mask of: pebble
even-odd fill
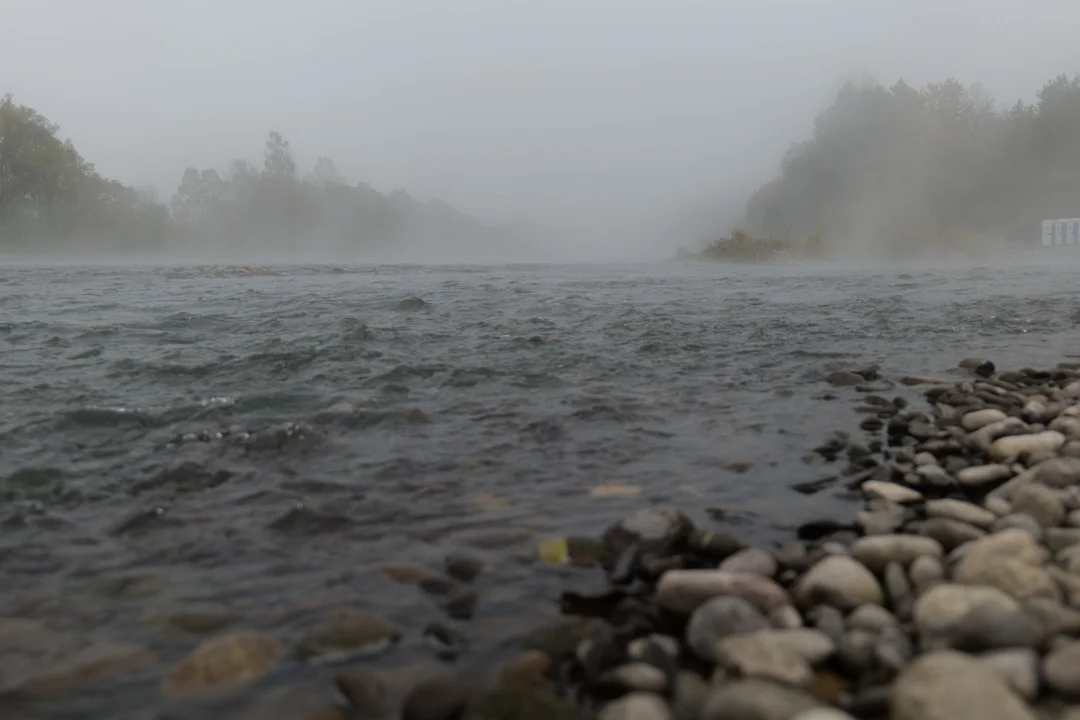
[[[629,546],[636,543],[642,553],[668,554],[688,538],[693,529],[693,523],[684,513],[672,507],[650,507],[635,511],[607,529],[600,539],[609,558],[616,558]],[[733,548],[733,552],[740,548]]]
[[[1057,552],[1069,547],[1080,544],[1080,529],[1074,528],[1047,528],[1045,535],[1046,546],[1052,551]]]
[[[244,631],[215,637],[204,642],[170,668],[161,682],[163,693],[170,694],[187,691],[196,691],[249,682],[262,676],[276,666],[283,656],[284,648],[277,639],[251,631]]]
[[[668,679],[664,671],[645,662],[638,661],[621,665],[605,675],[603,681],[608,684],[614,685],[630,692],[661,693],[667,689]]]
[[[986,497],[983,504],[985,509],[993,514],[997,517],[1002,517],[1012,513],[1012,508],[1011,503],[1006,499],[1002,497],[996,497],[992,495]]]
[[[911,585],[903,567],[897,563],[888,563],[884,574],[885,586],[888,598],[897,616],[904,621],[909,620],[915,597]]]
[[[878,666],[888,671],[890,675],[897,673],[910,661],[914,653],[914,648],[912,642],[905,632],[900,627],[891,627],[883,630],[878,637],[873,648],[873,656]]]
[[[796,686],[806,686],[813,678],[812,665],[831,655],[835,648],[831,640],[822,632],[803,628],[802,630],[766,630],[731,636],[720,641],[716,647],[717,665],[742,677],[761,677]]]
[[[851,715],[835,708],[817,708],[801,712],[794,716],[791,720],[856,720]]]
[[[953,651],[939,651],[922,655],[901,672],[891,689],[892,720],[956,720],[960,718],[978,718],[982,720],[1035,720],[1035,716],[1011,690],[997,672],[975,658]]]
[[[1080,698],[1080,641],[1072,641],[1052,651],[1043,659],[1042,668],[1042,674],[1049,688],[1056,692],[1071,698]]]
[[[945,570],[940,560],[929,556],[922,556],[914,561],[908,570],[909,577],[914,588],[916,595],[921,595],[931,588],[945,581]]]
[[[1025,513],[1033,517],[1044,529],[1061,525],[1066,515],[1065,503],[1059,494],[1045,485],[1035,484],[1029,484],[1019,489],[1012,498],[1014,512]]]
[[[1035,650],[1029,649],[1010,649],[981,654],[978,658],[996,672],[1008,685],[1015,692],[1027,700],[1034,700],[1038,694],[1040,681],[1039,672],[1039,657]]]
[[[921,632],[931,634],[948,632],[957,624],[977,605],[991,605],[1010,610],[1017,610],[1020,606],[1017,601],[1000,590],[989,587],[944,583],[931,588],[916,601],[913,613],[914,622]]]
[[[674,695],[672,708],[675,720],[698,720],[701,714],[702,708],[709,694],[709,685],[698,673],[683,669],[676,673]]]
[[[603,707],[597,715],[597,720],[672,720],[673,716],[671,711],[663,700],[655,694],[644,692],[633,692]]]
[[[970,488],[980,488],[1001,483],[1012,477],[1014,473],[1009,466],[998,464],[983,465],[965,468],[956,473],[955,478],[960,485]]]
[[[540,650],[525,650],[503,663],[499,671],[498,678],[503,682],[530,682],[537,681],[549,676],[553,668],[552,658]]]
[[[994,522],[997,516],[992,512],[972,503],[953,499],[940,499],[928,501],[925,505],[926,514],[932,518],[938,517],[955,520],[986,529]]]
[[[809,570],[799,581],[792,592],[798,606],[808,608],[835,597],[843,598],[860,603],[884,604],[884,595],[881,585],[875,576],[863,565],[852,557],[835,555],[822,559]]]
[[[807,611],[807,619],[812,623],[814,627],[828,635],[835,644],[839,644],[844,636],[845,626],[843,614],[837,609],[828,605],[818,605]]]
[[[770,614],[768,619],[771,626],[777,629],[794,629],[804,627],[803,618],[794,606],[789,605],[773,610]]]
[[[847,626],[852,629],[859,629],[877,633],[887,628],[899,626],[899,621],[891,612],[880,606],[872,604],[864,604],[856,608],[847,618]]]
[[[381,649],[396,642],[400,637],[398,630],[388,621],[361,608],[344,608],[336,611],[327,618],[308,630],[298,642],[297,651],[302,658],[311,658],[323,656],[332,657],[368,652]]]
[[[872,666],[874,662],[875,646],[877,639],[876,634],[865,630],[851,630],[845,633],[839,647],[839,653],[841,664],[852,675],[859,676],[867,672]]]
[[[969,432],[973,432],[993,423],[1004,421],[1007,417],[1005,413],[995,408],[986,409],[969,412],[962,416],[961,421],[961,426]]]
[[[1039,644],[1042,634],[1039,624],[1019,607],[1012,608],[991,604],[977,605],[967,612],[948,632],[949,643],[953,648],[967,652],[979,652],[1004,648],[1029,648]]]
[[[1052,488],[1063,488],[1072,487],[1080,484],[1080,458],[1072,457],[1056,458],[1044,461],[1034,468],[1034,481]],[[1053,422],[1050,426],[1053,430]]]
[[[861,489],[867,494],[875,497],[879,497],[894,503],[901,504],[920,502],[923,498],[922,493],[897,483],[873,480],[863,483]]]
[[[48,697],[71,689],[119,676],[153,665],[157,659],[154,654],[141,645],[129,644],[95,645],[79,651],[66,654],[56,663],[43,664],[40,668],[37,663],[19,663],[13,675],[0,678],[0,698],[8,693],[24,698]],[[0,637],[0,648],[4,645]]]
[[[937,540],[945,551],[950,551],[959,546],[986,536],[986,531],[968,523],[953,519],[941,517],[935,517],[927,520],[920,525],[919,532],[923,536]]]
[[[1080,634],[1080,611],[1066,606],[1060,602],[1046,598],[1027,598],[1021,604],[1025,612],[1038,623],[1043,637],[1059,633],[1073,635]]]
[[[1010,513],[998,519],[991,527],[991,532],[996,533],[1009,529],[1016,529],[1021,530],[1029,535],[1037,542],[1042,540],[1044,534],[1043,529],[1035,519],[1026,513]]]
[[[740,597],[722,596],[708,600],[694,610],[686,627],[686,640],[688,645],[697,656],[705,660],[715,662],[716,658],[715,651],[716,643],[727,636],[739,633],[765,629],[770,626],[764,615],[746,600]]]
[[[454,553],[446,556],[444,561],[444,565],[447,575],[462,582],[470,583],[480,574],[484,566],[483,561],[468,555]]]
[[[402,701],[401,720],[455,720],[461,717],[471,697],[471,692],[468,687],[452,679],[444,677],[437,677],[420,682],[410,690]]]
[[[999,462],[1016,456],[1022,453],[1031,453],[1052,452],[1061,448],[1066,439],[1064,435],[1056,431],[1049,430],[1027,435],[1012,435],[1000,438],[994,441],[990,449],[990,458]]]
[[[708,599],[719,596],[730,596],[741,597],[766,614],[774,609],[791,603],[786,591],[770,579],[752,573],[737,573],[706,569],[702,570],[670,570],[664,573],[656,587],[655,600],[660,607],[672,613],[688,615]]]
[[[776,682],[755,678],[746,678],[725,683],[711,692],[702,709],[699,720],[790,720],[800,712],[819,708],[819,703],[815,699],[795,689]]]
[[[777,573],[778,563],[774,555],[762,549],[756,548],[746,548],[730,556],[719,564],[718,569],[723,571],[755,574],[771,578]]]
[[[853,543],[851,548],[852,556],[872,571],[879,574],[883,573],[888,563],[895,562],[905,567],[909,566],[919,556],[943,557],[944,551],[940,543],[933,539],[911,535],[894,534],[860,538]]]
[[[381,717],[389,711],[386,685],[377,674],[363,668],[346,668],[335,675],[335,685],[347,700],[355,712],[362,716]]]

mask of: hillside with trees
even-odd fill
[[[1035,103],[1018,102],[1002,110],[982,84],[965,85],[953,78],[916,89],[901,81],[888,88],[869,82],[845,84],[832,105],[817,117],[811,139],[792,146],[782,159],[778,176],[755,192],[747,204],[744,227],[752,236],[800,241],[816,235],[835,253],[871,250],[891,257],[904,257],[930,250],[974,253],[991,245],[1037,243],[1041,219],[1080,217],[1080,78],[1060,75],[1037,91]]]
[[[71,257],[115,256],[172,259],[216,256],[239,262],[270,258],[308,260],[425,259],[425,254],[497,254],[513,234],[513,228],[488,226],[438,200],[422,202],[399,190],[384,195],[364,184],[350,184],[330,159],[320,156],[311,172],[301,177],[288,142],[278,132],[269,132],[260,168],[240,158],[221,170],[186,168],[174,196],[166,203],[149,190],[135,189],[102,177],[68,140],[61,139],[59,127],[34,109],[19,104],[9,95],[0,98],[0,255]]]

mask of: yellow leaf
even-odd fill
[[[560,565],[566,563],[568,556],[568,547],[566,538],[555,538],[545,539],[538,544],[538,550],[541,561],[550,565]]]

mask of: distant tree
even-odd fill
[[[296,165],[291,153],[290,144],[277,131],[271,131],[265,144],[264,155],[264,173],[267,177],[281,179],[296,179]]]
[[[338,170],[333,161],[326,157],[320,156],[316,161],[313,171],[313,180],[315,184],[325,187],[347,184],[347,180]]]

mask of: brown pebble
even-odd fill
[[[552,659],[545,653],[538,650],[527,650],[508,660],[503,664],[499,674],[501,680],[508,683],[519,682],[534,682],[548,677],[552,669]]]
[[[471,693],[469,688],[454,680],[447,678],[435,678],[421,682],[412,689],[404,699],[401,712],[401,720],[456,720],[461,717],[470,699]]]
[[[214,611],[192,611],[175,613],[168,618],[169,624],[184,632],[197,635],[211,634],[223,629],[237,622],[242,616],[238,613],[227,611]]]
[[[361,668],[347,668],[337,673],[335,677],[335,683],[337,687],[349,702],[352,708],[362,716],[381,717],[387,713],[387,690],[385,684],[377,674],[369,670]]]
[[[163,677],[161,687],[166,694],[207,689],[243,683],[260,677],[276,666],[283,654],[283,646],[277,639],[251,631],[244,631],[218,637],[205,641],[174,665]]]
[[[485,564],[480,560],[470,556],[462,554],[450,554],[445,559],[444,564],[447,574],[451,577],[460,581],[468,583],[473,581],[480,574]]]
[[[25,674],[11,678],[12,682],[4,682],[16,695],[38,697],[55,694],[69,689],[87,685],[112,677],[129,673],[155,663],[157,659],[153,653],[140,645],[125,644],[121,645],[95,646],[66,656],[54,665],[24,670]]]

